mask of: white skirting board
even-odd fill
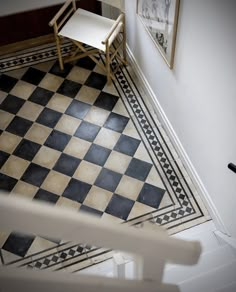
[[[217,229],[226,234],[230,235],[226,227],[223,222],[219,213],[211,197],[202,182],[198,174],[186,152],[181,142],[175,132],[170,122],[151,87],[142,71],[137,62],[131,50],[127,44],[127,55],[130,64],[135,73],[139,80],[141,85],[148,94],[149,101],[152,105],[163,127],[170,139],[175,149],[179,155],[189,175],[198,191],[200,196],[205,204],[215,224]]]

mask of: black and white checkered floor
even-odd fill
[[[131,68],[121,68],[116,74],[116,82],[110,85],[106,85],[106,77],[90,59],[84,58],[74,64],[67,64],[62,73],[55,59],[55,47],[48,45],[10,56],[4,56],[0,61],[1,74],[0,81],[0,187],[12,196],[23,196],[29,199],[46,201],[57,206],[65,206],[76,212],[82,211],[91,213],[104,220],[127,223],[131,225],[144,222],[152,217],[157,224],[165,226],[171,234],[208,220],[209,216],[170,142],[140,90]],[[77,263],[78,269],[104,259],[108,251],[80,244],[61,242],[35,235],[27,236],[4,230],[0,235],[1,256],[3,263],[11,263],[39,268],[52,268],[56,269],[67,268]]]

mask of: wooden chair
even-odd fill
[[[113,20],[82,9],[77,9],[76,6],[75,0],[67,0],[48,25],[53,26],[57,48],[59,64],[62,71],[64,68],[64,63],[73,61],[88,56],[106,72],[108,84],[114,77],[114,71],[111,70],[111,64],[115,56],[121,63],[126,64],[126,44],[125,21],[125,15],[122,9],[122,0],[97,0],[118,8],[119,8],[121,12],[117,19]],[[62,38],[66,38],[72,41],[76,48],[66,57],[62,57],[61,47]],[[105,55],[105,65],[98,61],[95,55],[100,54]],[[122,53],[121,55],[117,52],[119,51],[122,46]],[[118,40],[115,48],[114,44],[114,40]],[[117,35],[123,35],[120,37]]]

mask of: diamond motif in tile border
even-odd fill
[[[157,127],[153,126],[155,123],[152,119],[141,96],[140,95],[129,73],[126,69],[120,68],[116,75],[117,80],[116,87],[118,90],[126,107],[130,113],[134,114],[135,127],[140,131],[143,141],[152,149],[153,153],[151,154],[152,158],[156,163],[158,162],[157,168],[158,172],[165,176],[169,182],[169,179],[165,171],[167,167],[163,165],[171,155],[165,153],[168,149],[167,147],[162,148],[165,142],[161,133]],[[165,212],[153,212],[153,216],[156,217],[156,221],[162,220],[162,224],[169,224],[170,227],[174,226],[175,218],[180,218],[183,220],[184,216],[187,216],[196,212],[194,208],[198,208],[198,204],[194,204],[194,207],[192,206],[185,188],[187,186],[181,182],[177,176],[175,171],[169,175],[176,176],[174,180],[172,176],[170,180],[176,181],[175,184],[170,184],[167,188],[172,196],[176,204],[175,210],[167,208]],[[42,58],[48,57],[48,59],[53,58],[55,59],[55,48],[53,45],[50,49],[46,46],[41,50],[35,50],[32,56],[40,52]],[[17,62],[10,64],[11,58],[7,60],[8,64],[0,63],[0,67],[4,70],[9,70],[9,66],[15,66]],[[27,64],[32,64],[32,60],[28,57],[28,60],[24,59],[20,57],[21,63],[30,62]],[[96,249],[92,249],[87,252],[95,253],[96,256],[105,253],[102,251],[97,253]],[[150,216],[141,216],[138,220],[149,220]],[[136,224],[137,220],[135,218],[130,220],[130,224]],[[65,53],[69,45],[65,43],[63,54]],[[196,218],[202,217],[202,213],[198,211]],[[179,193],[175,199],[174,195],[175,193]],[[104,252],[109,255],[109,250]],[[173,168],[172,162],[169,168]],[[68,68],[68,74],[71,68]],[[15,185],[13,181],[11,185]],[[35,63],[39,62],[38,59]],[[70,250],[71,246],[67,249]],[[49,52],[51,53],[44,53]]]

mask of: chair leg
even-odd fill
[[[61,70],[64,70],[64,66],[61,52],[60,44],[60,40],[58,36],[56,34],[55,38],[56,36],[56,43],[58,56],[59,64]]]
[[[111,82],[111,77],[110,73],[111,75],[110,68],[110,52],[108,42],[106,45],[106,63],[107,79],[107,83],[110,84]]]
[[[126,45],[126,26],[125,21],[125,17],[124,15],[123,22],[123,41],[122,39],[123,45],[123,58],[126,64],[127,64],[127,60]]]

